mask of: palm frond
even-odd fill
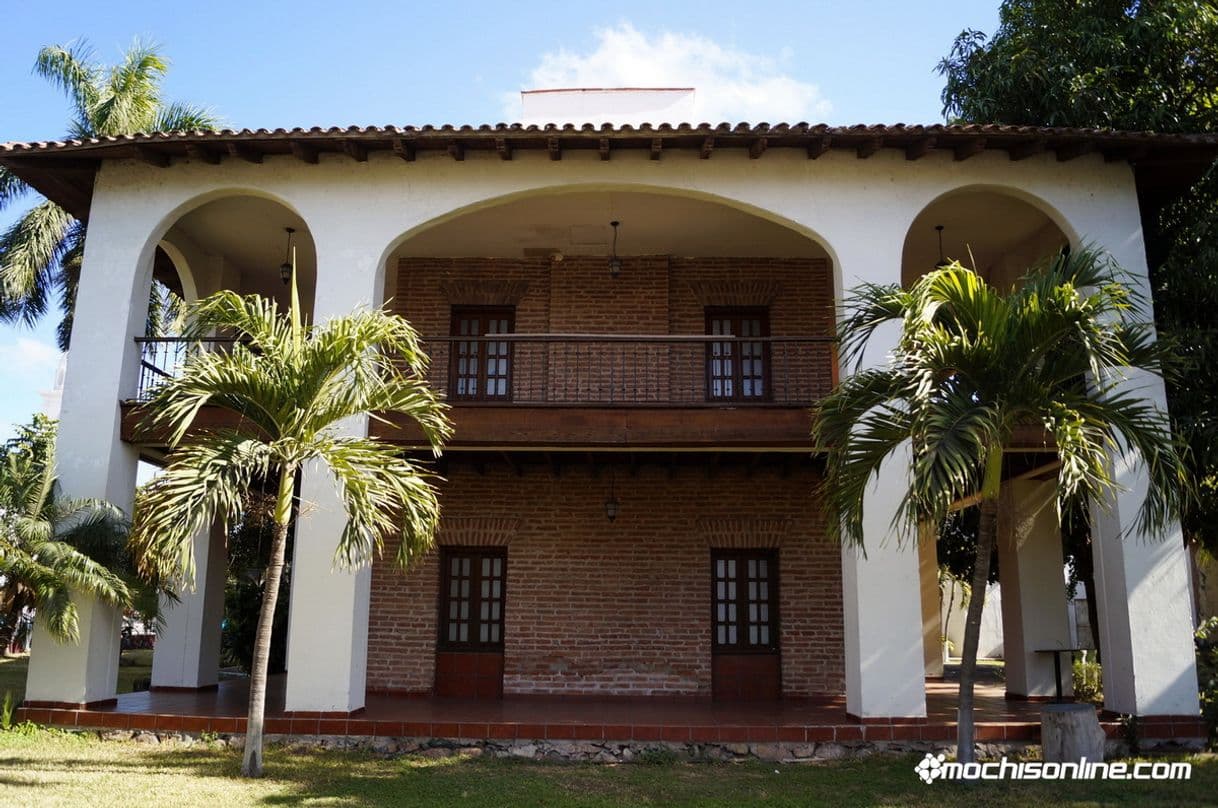
[[[145,485],[138,500],[129,542],[137,568],[146,575],[160,578],[194,580],[193,540],[196,533],[209,528],[217,518],[235,522],[239,518],[245,494],[257,480],[266,478],[273,468],[275,459],[269,446],[236,430],[227,429],[194,434],[189,442],[176,448],[162,473]]]
[[[160,83],[168,69],[168,61],[160,54],[158,46],[137,41],[124,53],[122,62],[110,68],[104,79],[101,97],[91,117],[96,133],[100,135],[125,134],[152,131],[161,106]]]
[[[46,312],[51,295],[55,287],[58,262],[69,246],[67,239],[74,220],[66,211],[49,201],[44,201],[27,212],[0,235],[0,294],[4,295],[0,303],[0,318],[10,321],[19,320],[32,326]]]
[[[93,118],[95,109],[99,101],[101,71],[93,62],[93,51],[85,40],[79,40],[64,46],[46,46],[40,50],[35,62],[34,72],[64,91],[72,104],[75,120],[87,126]],[[76,134],[94,134],[90,131]]]
[[[30,190],[28,185],[4,166],[0,166],[0,210],[4,210],[11,202],[22,197]]]
[[[335,552],[336,561],[344,567],[353,568],[367,564],[382,553],[385,539],[395,535],[401,538],[395,561],[404,569],[431,546],[439,518],[439,502],[432,483],[436,479],[402,456],[396,447],[366,438],[334,438],[318,442],[314,447],[315,456],[324,462],[333,477],[347,516],[347,522]]]
[[[179,102],[174,102],[161,106],[152,124],[152,132],[211,131],[219,129],[224,124],[211,108],[197,106]]]

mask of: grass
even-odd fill
[[[545,806],[581,808],[624,808],[628,806],[866,806],[1046,806],[1123,805],[1154,806],[1211,804],[1218,789],[1218,757],[1195,758],[1191,782],[1002,783],[968,786],[938,782],[925,786],[913,773],[915,757],[879,757],[822,764],[780,765],[759,763],[731,764],[594,765],[465,758],[382,758],[366,753],[329,751],[301,753],[282,748],[269,749],[264,780],[239,780],[239,752],[224,748],[147,746],[132,742],[102,742],[91,736],[40,730],[32,734],[0,733],[0,804],[30,806],[186,806],[191,805],[264,806]]]
[[[130,650],[121,652],[117,686],[117,693],[133,692],[134,682],[151,677],[152,650]],[[24,697],[29,661],[28,655],[0,657],[0,698],[7,692],[12,692],[15,703],[20,704]]]

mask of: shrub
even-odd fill
[[[1096,702],[1102,700],[1102,669],[1100,663],[1093,659],[1089,659],[1089,652],[1083,651],[1078,658],[1074,659],[1072,669],[1072,678],[1074,698],[1079,701]]]
[[[1211,617],[1198,627],[1195,636],[1199,693],[1202,715],[1207,725],[1211,744],[1218,736],[1218,617]]]

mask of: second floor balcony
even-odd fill
[[[453,446],[488,447],[664,446],[675,447],[810,446],[807,409],[830,390],[836,379],[836,347],[832,338],[819,336],[661,335],[492,333],[425,338],[425,347],[431,359],[429,381],[451,406],[455,429]],[[148,399],[162,380],[179,374],[191,350],[222,350],[231,343],[221,340],[199,343],[168,339],[140,339],[141,363],[137,398],[128,408]],[[396,424],[390,417],[390,425],[376,424],[379,435],[408,445],[419,439],[409,423]]]

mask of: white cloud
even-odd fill
[[[627,23],[596,31],[597,44],[590,53],[577,53],[564,49],[543,55],[540,63],[530,72],[528,89],[646,87],[696,87],[692,122],[818,122],[831,114],[831,104],[814,84],[795,78],[785,69],[793,59],[790,49],[780,49],[777,58],[751,53],[723,45],[699,34],[664,32],[651,37]],[[514,93],[505,98],[505,113],[510,120],[520,119],[520,96]]]
[[[57,347],[37,339],[29,337],[19,337],[13,342],[0,343],[0,368],[4,368],[7,374],[14,375],[45,377],[52,381],[59,362],[61,354]]]

